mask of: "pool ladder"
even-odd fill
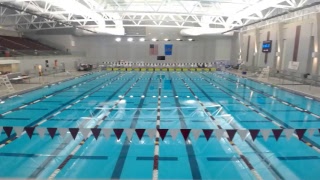
[[[2,80],[2,82],[7,88],[9,92],[14,92],[15,90],[10,81],[7,75],[4,75],[0,76],[1,77],[0,80]]]

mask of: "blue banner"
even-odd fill
[[[173,45],[171,44],[165,44],[165,55],[172,55],[172,51]]]

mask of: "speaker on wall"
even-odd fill
[[[45,60],[45,63],[46,67],[49,67],[49,61],[47,60]]]

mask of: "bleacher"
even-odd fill
[[[1,50],[0,56],[14,56],[35,55],[51,55],[64,54],[63,52],[59,50],[46,45],[34,40],[28,38],[22,37],[2,36],[0,36],[0,52]],[[4,52],[6,51],[7,53]]]

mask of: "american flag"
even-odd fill
[[[150,44],[149,53],[151,55],[158,55],[158,45],[156,44]]]

